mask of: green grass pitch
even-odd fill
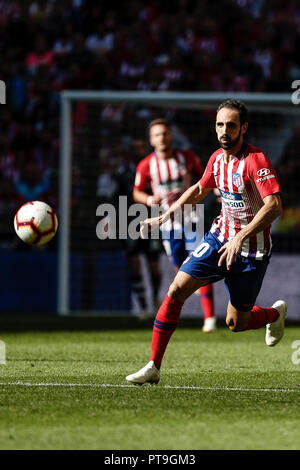
[[[235,334],[222,327],[215,334],[205,335],[200,329],[183,328],[179,326],[171,340],[162,366],[160,383],[156,386],[138,386],[126,385],[125,376],[143,366],[150,357],[151,329],[92,331],[25,331],[1,333],[0,338],[6,345],[6,364],[0,364],[0,449],[157,449],[182,450],[229,449],[300,449],[300,365],[292,362],[293,342],[300,339],[300,327],[287,327],[283,340],[275,348],[268,348],[264,342],[264,330]]]

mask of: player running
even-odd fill
[[[271,248],[270,225],[282,212],[282,208],[279,182],[270,162],[261,150],[243,140],[248,127],[248,112],[244,104],[236,100],[229,99],[222,103],[217,110],[216,123],[216,133],[221,146],[210,158],[204,174],[198,183],[192,186],[160,217],[144,220],[141,229],[143,234],[147,230],[152,230],[169,219],[177,208],[181,208],[186,204],[196,204],[206,197],[211,190],[216,187],[220,190],[222,201],[222,212],[214,221],[209,232],[206,233],[200,245],[183,264],[174,279],[154,321],[151,358],[147,365],[137,372],[126,377],[128,382],[142,384],[146,382],[158,383],[160,376],[160,367],[168,343],[178,324],[183,303],[195,290],[204,285],[224,279],[229,295],[226,323],[231,331],[236,332],[266,327],[265,341],[268,346],[275,346],[283,336],[287,304],[282,300],[277,300],[270,308],[263,308],[255,305],[270,258]]]
[[[150,206],[158,203],[163,211],[167,211],[175,200],[191,185],[193,176],[198,178],[203,175],[204,169],[197,155],[192,151],[173,149],[173,134],[166,119],[159,118],[152,121],[149,125],[149,139],[154,151],[142,160],[137,167],[133,196],[135,202]],[[201,237],[197,240],[194,233],[185,231],[181,224],[169,220],[164,225],[162,233],[163,245],[167,254],[177,271],[190,252],[199,245]],[[199,294],[204,314],[203,332],[208,333],[215,331],[216,327],[216,320],[214,316],[214,311],[212,285],[201,287]],[[193,214],[186,214],[192,221]],[[180,238],[176,238],[175,231],[180,234]],[[152,190],[152,195],[148,194]]]

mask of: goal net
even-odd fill
[[[128,208],[120,203],[120,196],[124,196],[124,191],[119,187],[117,176],[120,168],[132,161],[132,153],[144,149],[144,157],[151,151],[147,137],[147,126],[152,119],[165,116],[171,124],[174,140],[174,147],[193,150],[205,165],[209,157],[218,146],[214,129],[215,111],[218,105],[229,96],[221,93],[195,93],[66,91],[61,93],[61,131],[59,235],[58,314],[78,313],[129,314],[135,311],[128,257],[124,245],[124,239],[128,236],[126,228],[120,226],[120,213],[124,214]],[[298,201],[299,177],[299,159],[297,154],[300,136],[299,117],[299,108],[292,104],[290,94],[251,94],[243,93],[229,95],[246,103],[250,113],[247,140],[262,149],[278,172],[284,195],[285,207],[284,217],[276,222],[273,227],[274,251],[280,253],[288,269],[289,257],[299,254],[300,214]],[[161,296],[166,289],[174,273],[162,249],[160,259],[162,273]],[[146,261],[142,259],[143,280],[147,287],[147,303],[153,305],[150,276]],[[217,210],[214,198],[210,198],[205,205],[205,225],[209,226]],[[199,308],[199,298],[194,297],[185,311],[188,315]],[[99,224],[107,229],[107,238],[99,238],[98,233]],[[101,210],[111,206],[115,208],[115,216]],[[111,230],[118,235],[112,237]]]

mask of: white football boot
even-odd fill
[[[209,317],[205,319],[204,322],[202,329],[202,330],[204,333],[208,333],[215,332],[216,330],[216,317]]]
[[[277,320],[273,322],[266,325],[266,333],[265,340],[267,345],[271,347],[275,346],[282,338],[284,333],[284,327],[285,319],[288,307],[285,301],[281,300],[278,300],[271,306],[279,312],[279,316]]]
[[[157,384],[159,382],[160,378],[160,374],[159,370],[155,367],[154,361],[150,361],[141,369],[135,373],[127,376],[126,379],[128,382],[141,385],[145,383]]]

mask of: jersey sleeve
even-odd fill
[[[142,160],[137,166],[134,185],[134,189],[136,189],[142,191],[146,191],[148,183],[150,182],[149,169],[149,165],[148,160]]]
[[[186,159],[187,163],[188,171],[195,175],[199,176],[199,178],[202,177],[202,176],[204,172],[204,168],[199,158],[194,152],[190,151],[186,153]]]
[[[212,155],[209,160],[206,167],[203,175],[200,180],[200,183],[202,187],[207,188],[216,188],[216,184],[214,174],[213,168],[213,164],[215,160],[215,157],[216,156]]]
[[[268,158],[262,153],[253,154],[249,164],[248,172],[249,176],[254,182],[259,192],[262,199],[269,195],[280,193],[281,191],[277,175]]]

